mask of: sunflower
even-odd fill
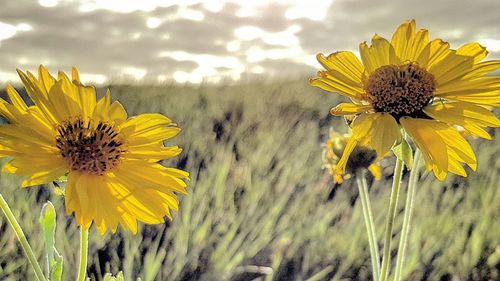
[[[118,224],[136,234],[138,221],[151,224],[163,223],[165,216],[170,217],[170,210],[178,209],[177,193],[186,194],[187,172],[162,166],[158,161],[179,155],[182,150],[178,146],[165,147],[163,142],[179,133],[180,129],[169,118],[157,113],[142,114],[129,119],[122,105],[116,101],[111,104],[109,91],[97,102],[95,88],[82,85],[77,70],[73,68],[71,81],[64,73],[59,72],[57,79],[51,76],[44,66],[40,66],[38,79],[31,73],[18,72],[29,96],[34,105],[28,106],[12,86],[7,85],[7,94],[10,102],[0,99],[0,114],[10,122],[0,126],[0,156],[10,158],[3,171],[23,176],[22,188],[49,183],[67,175],[67,182],[65,190],[65,202],[66,210],[69,215],[73,213],[78,224],[87,229],[94,223],[102,235],[109,227],[114,234]]]
[[[395,144],[399,143],[405,133],[411,138],[424,157],[427,169],[433,171],[438,180],[444,180],[448,172],[467,177],[463,164],[467,165],[474,171],[477,166],[476,157],[471,147],[458,130],[463,130],[468,134],[486,139],[492,139],[484,127],[499,127],[500,122],[490,110],[491,106],[500,106],[500,78],[485,75],[500,68],[500,61],[482,61],[487,55],[486,49],[477,43],[468,43],[455,50],[450,48],[449,44],[439,39],[430,40],[428,31],[424,29],[416,30],[415,20],[403,22],[396,30],[390,42],[378,35],[373,36],[371,47],[362,42],[359,47],[361,62],[352,52],[344,51],[334,53],[328,56],[318,54],[317,59],[326,70],[318,72],[318,77],[310,79],[310,84],[325,90],[338,93],[350,99],[351,103],[342,103],[331,109],[331,114],[338,116],[356,115],[351,125],[353,135],[348,142],[337,169],[339,173],[343,172],[350,154],[357,145],[364,145],[374,148],[379,156],[387,154]]]
[[[359,169],[365,169],[369,170],[376,180],[380,180],[381,176],[381,168],[378,162],[375,161],[377,157],[374,150],[361,145],[356,147],[351,154],[351,159],[346,165],[346,169],[348,173],[339,173],[338,168],[340,158],[350,136],[350,134],[341,134],[333,130],[331,130],[327,141],[323,145],[323,167],[327,169],[332,176],[334,183],[341,183],[346,179],[351,178],[351,173],[355,173]]]

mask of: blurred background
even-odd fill
[[[114,235],[99,236],[95,228],[91,231],[89,274],[92,280],[101,280],[105,273],[123,271],[127,280],[233,280],[237,281],[306,280],[371,280],[368,244],[357,187],[350,180],[335,186],[328,171],[322,169],[322,144],[326,141],[330,127],[342,133],[347,130],[343,120],[329,115],[329,108],[340,101],[338,96],[308,86],[307,81],[320,68],[314,57],[317,52],[329,53],[339,50],[357,51],[358,42],[369,41],[374,32],[390,38],[396,26],[406,19],[416,18],[418,28],[429,28],[432,38],[441,37],[455,48],[466,42],[478,41],[489,49],[491,59],[500,59],[500,1],[346,1],[124,1],[50,0],[30,1],[0,0],[0,94],[4,97],[5,82],[19,83],[15,69],[36,71],[38,64],[44,64],[53,72],[78,67],[84,80],[97,86],[99,96],[109,87],[114,99],[122,102],[130,115],[157,111],[172,118],[184,131],[166,144],[184,147],[182,155],[163,164],[190,171],[189,195],[181,197],[180,211],[163,225],[142,225],[137,236],[120,230]],[[500,280],[500,196],[498,189],[500,166],[500,147],[498,140],[488,141],[470,139],[478,156],[478,171],[465,178],[450,175],[441,183],[425,172],[417,190],[415,211],[404,276],[406,280]],[[63,198],[56,196],[50,186],[20,190],[20,178],[3,173],[0,177],[0,190],[13,209],[42,263],[43,245],[39,237],[41,229],[36,222],[43,203],[50,199],[58,210],[58,228],[56,245],[65,258],[65,280],[75,279],[78,254],[78,232],[73,220],[65,215]],[[4,217],[0,215],[0,280],[35,280],[14,236]],[[382,236],[394,160],[392,156],[382,162],[383,178],[379,181],[369,180],[378,238]],[[402,187],[394,234],[396,248],[400,233],[406,186]],[[489,130],[494,137],[499,131]]]

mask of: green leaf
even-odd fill
[[[40,217],[39,218],[39,223],[41,224],[43,232],[43,236],[45,243],[45,247],[49,263],[54,260],[54,240],[56,224],[56,214],[55,209],[51,202],[49,201],[43,205]]]
[[[56,212],[54,207],[52,203],[49,201],[43,205],[40,217],[39,218],[39,223],[41,224],[43,232],[43,237],[45,244],[45,248],[46,252],[50,279],[52,281],[59,281],[62,279],[63,265],[63,257],[59,254],[55,248],[55,241],[56,219]]]
[[[59,254],[55,248],[54,247],[55,258],[50,268],[50,280],[53,281],[60,281],[62,280],[63,266],[63,257]]]
[[[413,152],[411,147],[407,141],[403,138],[402,138],[401,142],[395,146],[393,147],[393,151],[397,158],[403,161],[406,166],[409,170],[411,170],[413,162]]]

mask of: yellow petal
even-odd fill
[[[492,138],[490,134],[480,126],[472,123],[467,123],[463,125],[464,130],[471,135],[475,136],[480,137],[487,140],[491,140]]]
[[[91,224],[93,219],[92,212],[94,206],[92,206],[91,201],[96,194],[92,194],[91,185],[88,181],[89,178],[87,174],[73,171],[68,174],[68,180],[66,188],[66,204],[67,212],[70,213],[74,211],[76,220],[78,224],[84,227],[88,228]]]
[[[115,233],[121,217],[129,211],[119,204],[124,197],[119,195],[114,189],[114,185],[112,179],[104,176],[93,176],[88,179],[88,183],[90,186],[89,192],[92,192],[92,197],[94,200],[92,203],[91,215],[101,235],[103,236],[109,226],[110,230]]]
[[[411,48],[410,42],[415,33],[416,27],[415,20],[406,21],[397,28],[392,37],[391,42],[391,46],[393,44],[396,55],[404,61],[409,56],[405,55],[409,52],[407,50]]]
[[[481,77],[487,74],[497,70],[500,69],[500,60],[494,60],[490,61],[486,61],[475,64],[470,72],[469,72],[461,79],[469,79]]]
[[[21,176],[27,176],[28,178],[22,183],[22,187],[26,187],[36,185],[48,183],[58,178],[67,172],[67,163],[61,158],[54,155],[44,155],[40,157],[36,156],[30,157],[21,157],[19,156],[10,161],[3,167],[3,171]]]
[[[383,157],[390,149],[395,141],[400,138],[400,133],[399,128],[394,118],[390,114],[384,113],[373,113],[369,114],[362,114],[356,117],[352,123],[352,135],[360,144],[366,145],[376,150],[379,157]]]
[[[44,89],[44,93],[46,94],[46,98],[51,88],[52,88],[56,81],[55,79],[43,65],[40,65],[39,68],[38,73],[39,71],[39,78],[42,85],[43,85],[42,89]]]
[[[475,155],[472,149],[466,140],[459,134],[457,130],[447,124],[431,120],[405,118],[400,120],[404,127],[422,152],[426,161],[428,169],[432,169],[439,180],[443,180],[447,172],[451,172],[462,176],[466,176],[465,170],[461,167],[461,163],[465,163],[474,170],[478,167]],[[421,136],[425,137],[424,141]],[[418,133],[419,129],[422,132]],[[447,161],[440,161],[445,159]]]
[[[138,135],[143,132],[150,130],[151,128],[167,126],[172,125],[172,121],[167,117],[163,115],[156,113],[149,113],[145,114],[142,114],[131,118],[126,121],[122,126],[122,130],[124,133],[128,133],[132,134],[133,133]]]
[[[4,117],[5,118],[11,123],[16,124],[14,123],[19,123],[17,116],[20,115],[15,113],[18,112],[19,114],[19,110],[4,100],[0,98],[0,116]]]
[[[377,113],[373,114],[361,114],[354,119],[351,125],[352,129],[352,135],[357,141],[361,141],[363,145],[364,144],[369,144],[369,142],[366,137],[371,135],[371,131],[373,128],[373,123],[376,118],[380,115],[380,113]]]
[[[345,51],[333,53],[326,57],[322,54],[317,54],[317,60],[326,70],[331,71],[343,76],[346,80],[350,80],[354,84],[361,84],[364,71],[364,67],[357,57],[351,52]]]
[[[430,53],[429,49],[429,54],[423,53],[426,49],[426,45],[427,47],[429,43],[429,34],[427,30],[424,29],[420,29],[415,35],[412,39],[409,52],[407,53],[405,57],[399,58],[403,61],[418,61],[422,54],[423,57],[428,57]]]
[[[389,151],[393,144],[400,134],[398,126],[394,119],[388,114],[376,113],[374,114],[361,114],[355,118],[352,124],[352,137],[348,140],[341,158],[337,164],[335,172],[335,180],[340,183],[342,179],[341,176],[344,175],[347,162],[351,153],[358,144],[368,145],[376,150],[378,155],[385,155]],[[383,134],[387,134],[384,139]]]
[[[0,137],[2,137],[16,140],[17,142],[28,143],[38,148],[46,147],[50,147],[53,145],[53,141],[50,137],[50,135],[41,135],[35,130],[31,128],[27,127],[22,127],[21,125],[13,124],[5,124],[0,127]]]
[[[360,54],[368,74],[373,73],[377,69],[382,66],[391,64],[398,65],[402,63],[400,59],[396,55],[394,49],[389,42],[385,39],[377,35],[372,38],[372,46],[368,47],[366,43],[361,43],[359,49],[360,47]]]
[[[108,120],[112,120],[117,123],[120,124],[126,120],[127,118],[127,114],[124,108],[120,102],[116,101],[111,104],[107,113],[107,114],[109,118]]]
[[[445,42],[440,39],[435,39],[430,42],[426,48],[428,49],[428,58],[427,63],[422,66],[426,66],[428,69],[432,67],[436,64],[438,63],[448,56],[448,54],[452,52],[450,49],[449,43]],[[424,50],[418,60],[420,62],[424,62],[427,55],[427,51]]]
[[[359,49],[360,55],[364,65],[368,75],[374,72],[378,67],[377,61],[372,52],[366,43],[367,42],[364,42],[359,45]]]
[[[473,57],[458,55],[452,51],[446,57],[429,67],[429,72],[434,75],[437,87],[442,87],[448,83],[460,78],[472,70],[473,64]]]
[[[418,119],[403,117],[400,121],[405,130],[410,136],[422,153],[427,164],[428,168],[432,168],[436,177],[440,180],[444,180],[448,167],[448,160],[447,147],[441,136],[437,132],[438,130],[447,129],[448,125],[434,120]]]
[[[456,54],[461,55],[472,57],[474,63],[478,63],[479,62],[486,57],[488,53],[486,49],[486,48],[475,42],[471,43],[469,43],[464,45],[457,49]]]
[[[72,67],[72,80],[76,82],[80,83],[80,79],[78,71],[76,68],[77,67]]]
[[[153,146],[150,145],[146,146],[128,146],[128,150],[123,156],[124,158],[129,159],[143,159],[148,161],[155,162],[165,159],[169,159],[178,155],[182,152],[182,149],[177,146],[173,147],[162,147],[162,145],[157,146],[156,144]]]
[[[362,113],[368,111],[372,109],[372,105],[361,105],[350,103],[342,103],[338,105],[331,109],[330,113],[335,116],[339,116],[355,114]]]
[[[465,79],[455,80],[443,86],[437,87],[435,96],[453,100],[463,101],[480,104],[499,106],[500,102],[500,77],[482,77],[475,79]]]
[[[185,179],[189,180],[189,173],[185,171],[175,168],[171,168],[165,167],[164,169],[167,173],[179,178]]]
[[[62,82],[58,81],[50,90],[49,94],[50,98],[49,99],[52,105],[50,112],[53,115],[57,118],[59,124],[70,119],[72,117],[81,115],[81,108],[78,100],[74,97],[73,90],[70,85],[63,86]]]
[[[110,106],[111,94],[109,89],[107,89],[105,94],[99,101],[97,105],[97,109],[100,111],[104,111],[106,108]]]
[[[154,143],[158,143],[158,141],[169,139],[177,135],[181,130],[173,124],[170,119],[160,114],[154,113],[142,114],[129,119],[121,125],[121,132],[126,136],[128,144],[132,146],[149,144]]]
[[[336,92],[351,99],[356,100],[361,100],[365,93],[360,84],[355,86],[350,85],[332,76],[328,73],[323,71],[318,71],[318,78],[314,78],[309,80],[309,84],[327,91]]]
[[[170,217],[170,210],[178,210],[178,202],[172,189],[164,189],[165,179],[144,181],[144,179],[130,174],[129,168],[142,168],[142,167],[126,164],[127,167],[123,169],[119,168],[104,176],[87,175],[76,172],[72,173],[68,180],[68,187],[66,199],[68,213],[74,212],[79,224],[88,224],[93,219],[100,233],[104,234],[108,226],[115,232],[118,224],[134,233],[137,233],[137,220],[147,223],[163,223],[165,215]],[[165,173],[165,169],[158,169],[154,176]]]
[[[63,166],[57,168],[53,170],[49,170],[45,169],[44,171],[40,171],[36,173],[31,174],[27,179],[22,182],[22,187],[26,187],[45,184],[52,182],[64,175],[67,171],[67,167]]]
[[[145,162],[143,161],[136,161],[128,160],[123,163],[114,173],[130,180],[141,180],[143,188],[150,188],[165,192],[170,191],[174,191],[183,194],[187,194],[185,188],[188,185],[184,182],[184,178],[178,178],[175,174],[171,174],[166,168],[159,164]]]
[[[453,158],[465,163],[475,170],[477,166],[477,162],[476,157],[470,145],[460,134],[456,129],[448,125],[437,131],[447,146],[447,150],[449,155],[453,155]]]
[[[153,194],[152,190],[146,188],[140,185],[140,182],[135,181],[131,181],[127,178],[123,176],[117,176],[113,181],[110,188],[113,189],[114,195],[119,201],[119,206],[128,212],[131,218],[138,219],[146,223],[154,224],[163,222],[163,218],[165,215],[165,211],[161,206],[161,202],[159,202],[158,194]]]
[[[97,123],[100,121],[108,120],[107,112],[108,112],[110,105],[111,95],[109,89],[107,89],[105,94],[96,104],[95,108],[93,112],[93,118],[96,122]]]
[[[428,46],[429,40],[429,35],[427,30],[423,29],[416,32],[416,25],[414,20],[410,20],[412,21],[407,21],[400,25],[396,30],[391,40],[391,44],[394,48],[396,54],[402,62],[412,61],[410,62],[417,61],[422,65],[425,66],[429,58],[430,50]]]
[[[470,94],[466,94],[454,95],[448,92],[445,97],[451,100],[460,101],[477,104],[481,105],[492,106],[500,106],[500,99],[499,90],[492,90],[488,91]],[[472,93],[475,90],[471,90]]]
[[[49,102],[47,90],[45,88],[46,85],[50,85],[51,82],[42,81],[44,86],[42,87],[38,80],[31,75],[27,75],[18,69],[17,71],[24,85],[28,95],[35,105],[39,107],[41,111],[52,124],[56,124],[59,122],[55,115],[52,112],[54,111],[51,103]],[[39,70],[42,71],[47,71],[41,66]],[[51,78],[44,78],[47,79]]]
[[[127,114],[123,106],[120,102],[116,101],[111,104],[111,95],[109,89],[108,89],[103,97],[96,103],[95,108],[92,114],[94,120],[98,122],[99,121],[105,121],[109,122],[111,121],[118,125],[120,125],[127,120]],[[92,103],[95,101],[91,101]]]
[[[347,162],[352,152],[356,146],[358,142],[357,141],[354,137],[351,137],[346,144],[342,155],[338,163],[337,164],[335,171],[335,176],[334,178],[335,182],[340,183],[342,182],[343,178],[342,176],[344,175]]]
[[[95,109],[96,105],[96,93],[94,88],[92,87],[80,85],[81,86],[76,86],[76,89],[78,97],[80,101],[82,114],[84,117],[84,119],[92,117],[94,109]]]
[[[376,34],[372,39],[372,46],[370,47],[377,63],[377,68],[386,65],[390,64],[394,65],[398,65],[403,62],[397,57],[393,47],[389,42],[389,41],[382,37]]]
[[[138,220],[146,223],[153,224],[162,223],[165,216],[169,214],[169,209],[178,209],[178,203],[175,194],[168,192],[161,192],[156,189],[149,188],[142,185],[140,179],[120,175],[116,177],[115,182],[120,185],[120,189],[115,186],[113,187],[118,192],[120,200],[120,205],[131,215]]]
[[[483,127],[489,126],[496,127],[500,127],[500,122],[496,116],[486,108],[465,102],[450,102],[448,103],[437,103],[424,108],[424,112],[433,118],[450,124],[463,126],[469,123],[476,124]]]
[[[452,95],[466,95],[471,94],[491,91],[500,89],[500,77],[483,77],[475,79],[463,79],[455,80],[443,86],[437,87],[436,92],[436,96],[442,97],[446,97],[447,94]]]
[[[370,132],[372,133],[366,136],[370,146],[376,151],[378,156],[382,157],[389,152],[394,144],[401,136],[400,130],[398,125],[396,121],[390,114],[384,113],[380,113],[374,120]]]
[[[368,169],[371,173],[374,176],[375,180],[380,180],[382,175],[382,171],[381,166],[377,163],[372,163],[368,168]]]
[[[125,213],[120,217],[120,221],[125,230],[126,229],[130,230],[133,235],[137,234],[137,221],[132,216]]]
[[[467,176],[467,174],[465,170],[460,163],[460,162],[453,158],[449,155],[449,159],[448,164],[449,164],[448,169],[449,172],[465,177]]]
[[[26,111],[28,107],[21,97],[19,93],[17,91],[12,85],[8,84],[6,88],[6,91],[11,102],[13,106],[14,106],[19,109],[18,110],[22,112]]]

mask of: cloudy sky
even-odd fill
[[[82,79],[98,83],[125,82],[156,82],[209,83],[267,77],[289,77],[303,75],[313,76],[318,67],[313,55],[319,52],[328,53],[339,50],[356,50],[359,42],[369,40],[375,32],[389,38],[396,26],[406,19],[416,18],[418,27],[430,29],[431,37],[441,37],[455,48],[468,41],[478,41],[489,49],[491,58],[500,59],[500,0],[448,0],[416,1],[348,0],[276,0],[272,1],[260,0],[239,1],[227,0],[34,0],[1,0],[0,19],[0,84],[9,81],[18,81],[15,69],[35,70],[39,64],[45,64],[52,72],[61,69],[68,71],[75,65],[83,74]]]

